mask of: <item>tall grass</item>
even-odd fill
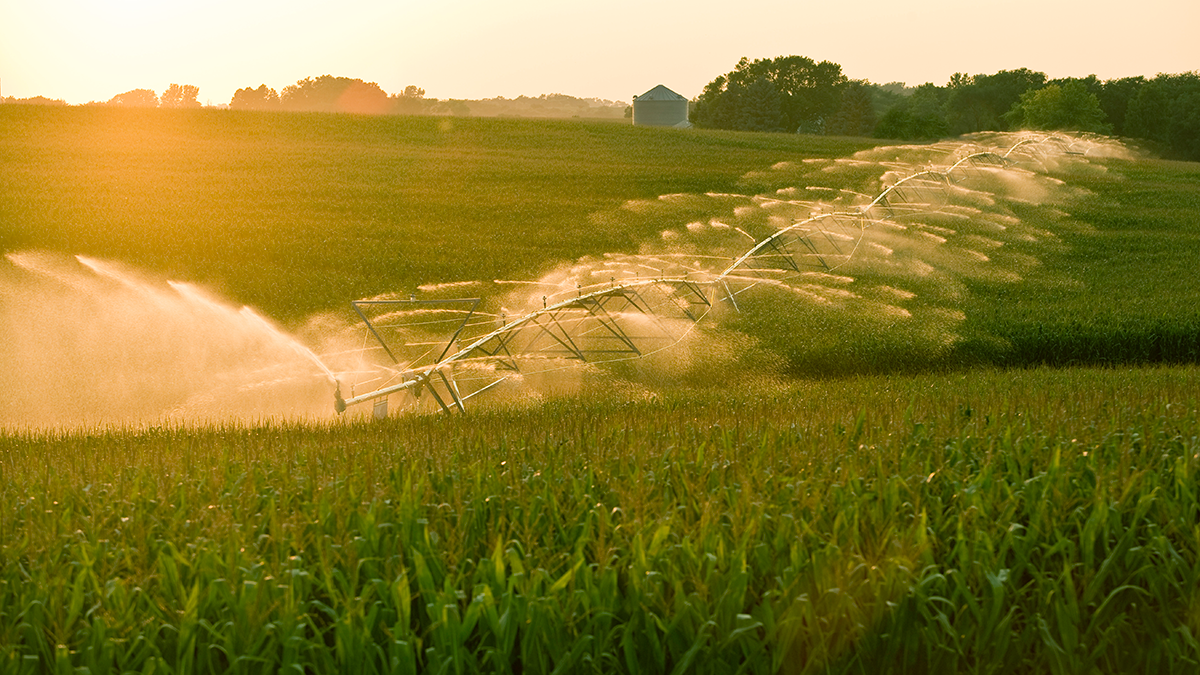
[[[111,430],[106,433],[8,436],[2,439],[4,512],[0,517],[0,662],[9,670],[232,672],[818,672],[1191,672],[1200,664],[1200,605],[1197,371],[1191,369],[1027,371],[828,381],[763,392],[674,393],[639,402],[572,399],[457,418],[434,416],[322,428],[269,424],[255,428]]]

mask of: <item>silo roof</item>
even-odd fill
[[[664,86],[660,84],[643,94],[634,98],[635,101],[658,100],[687,100],[686,98]]]

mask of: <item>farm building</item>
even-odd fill
[[[643,126],[666,126],[687,127],[691,126],[688,120],[688,99],[674,92],[661,84],[641,95],[633,98],[633,124]]]

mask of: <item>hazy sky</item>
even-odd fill
[[[74,103],[105,100],[136,87],[162,92],[170,83],[197,85],[201,102],[228,103],[237,88],[265,84],[278,90],[305,77],[329,74],[377,82],[386,92],[397,93],[410,83],[425,88],[428,97],[472,99],[553,93],[626,101],[660,83],[691,99],[708,81],[732,69],[740,57],[760,58],[794,54],[839,63],[849,78],[944,85],[954,72],[981,73],[1024,67],[1045,72],[1051,77],[1097,75],[1102,79],[1200,70],[1200,0],[1014,0],[979,2],[975,0],[715,1],[662,2],[639,0],[575,3],[564,0],[335,0],[0,0],[0,94],[19,97],[41,95]]]

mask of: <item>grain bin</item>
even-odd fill
[[[641,126],[690,126],[688,119],[688,100],[682,96],[662,85],[658,85],[640,96],[633,97],[633,124]]]

